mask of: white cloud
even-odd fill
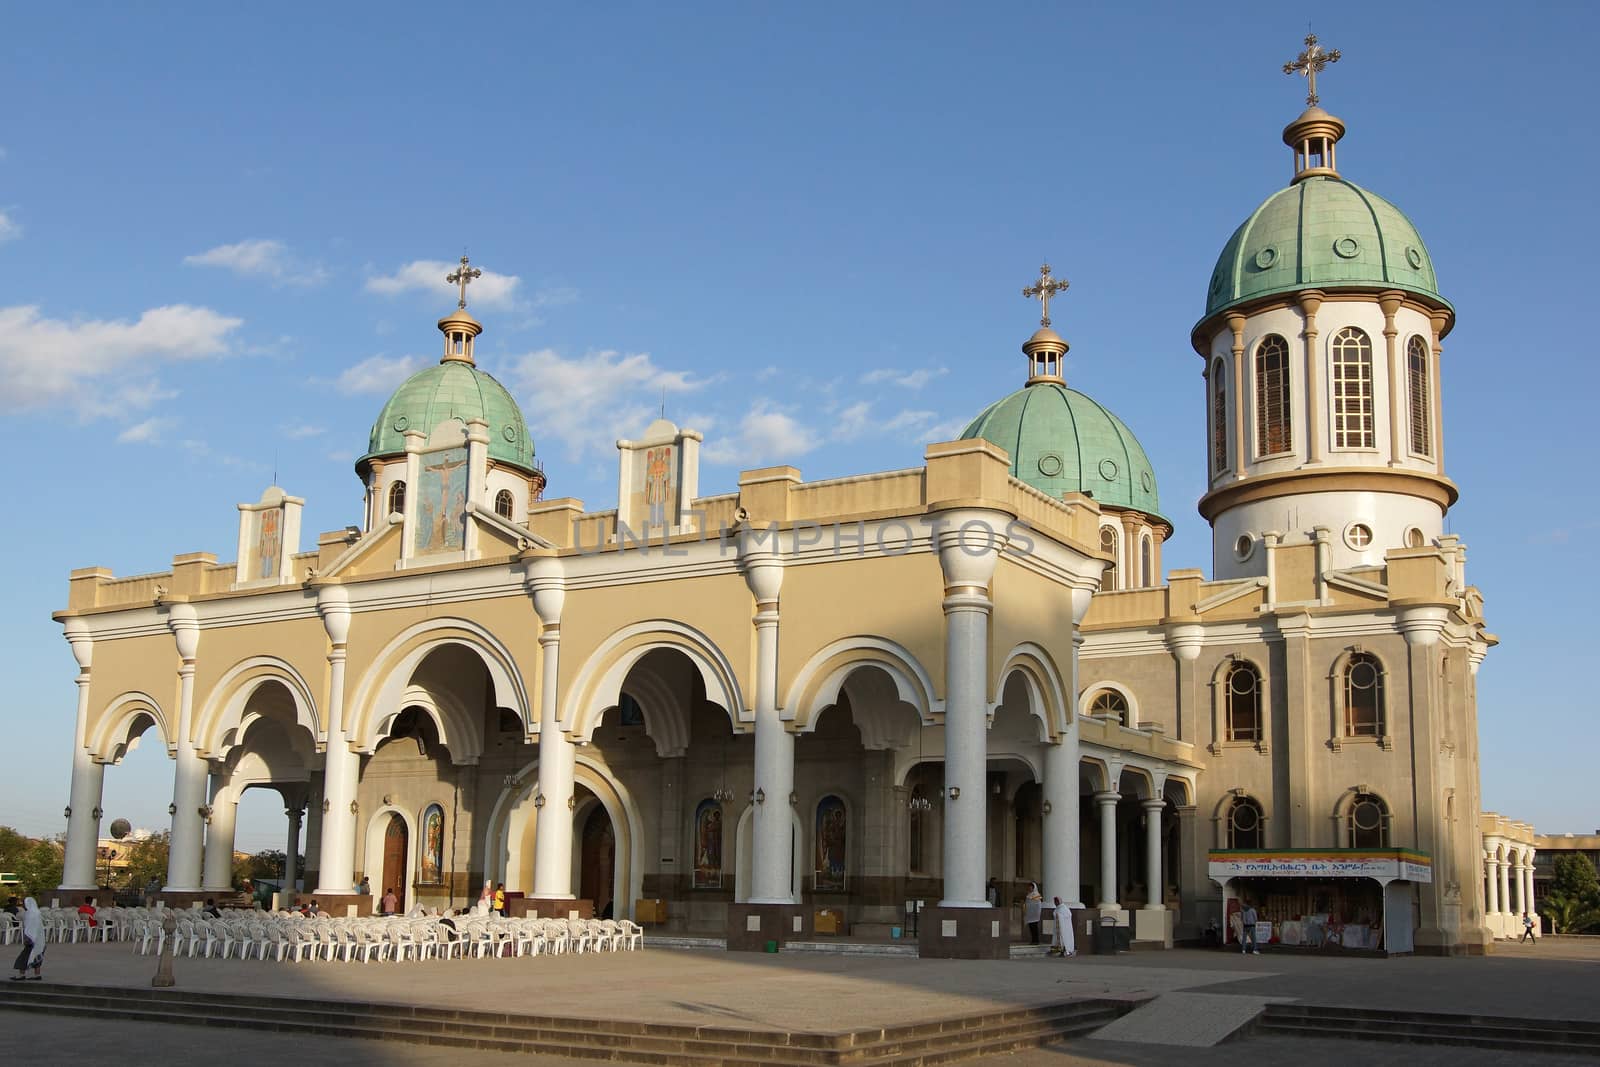
[[[387,394],[412,374],[421,369],[425,364],[423,357],[415,356],[388,357],[380,354],[372,356],[344,370],[334,382],[339,391],[349,394]]]
[[[19,238],[23,232],[21,225],[17,223],[4,212],[0,212],[0,243]]]
[[[326,432],[324,427],[316,426],[303,423],[295,423],[283,427],[281,433],[290,440],[297,440],[320,436]]]
[[[891,368],[878,368],[861,376],[860,383],[870,385],[888,383],[915,390],[922,388],[934,379],[948,373],[948,368],[942,367],[933,368],[923,367],[912,371],[906,372]]]
[[[218,246],[201,253],[185,256],[183,261],[185,265],[223,268],[241,276],[266,278],[276,284],[303,285],[319,284],[327,279],[327,273],[321,266],[303,264],[291,257],[283,243],[277,240],[256,239]]]
[[[152,417],[127,427],[115,438],[119,444],[153,444],[158,442],[165,431],[176,424],[177,420],[171,417]]]
[[[871,429],[869,414],[871,405],[869,401],[860,401],[845,408],[837,414],[833,430],[840,438],[849,439],[861,436]]]
[[[532,302],[533,308],[549,308],[565,306],[576,302],[579,298],[579,292],[576,288],[567,286],[557,286],[542,289],[535,293]],[[484,279],[480,279],[472,285],[480,284]]]
[[[168,394],[155,378],[160,363],[189,361],[222,355],[229,350],[230,336],[243,321],[200,306],[174,305],[147,310],[136,320],[64,320],[41,317],[37,306],[19,305],[0,309],[0,379],[8,384],[0,394],[0,412],[21,411],[63,402],[86,418],[139,409]]]
[[[569,359],[548,348],[514,358],[507,367],[505,381],[522,400],[529,422],[547,438],[560,442],[569,459],[614,455],[615,439],[639,434],[658,413],[663,394],[683,394],[702,388],[707,382],[690,378],[688,372],[659,368],[648,353],[624,354],[608,349]]]
[[[787,413],[778,409],[765,399],[758,399],[740,420],[737,433],[729,439],[707,441],[704,456],[713,463],[737,464],[746,469],[770,462],[787,461],[814,450],[822,443],[819,435]]]
[[[455,271],[460,264],[445,261],[415,260],[399,268],[394,274],[371,277],[365,283],[366,291],[382,295],[395,295],[411,291],[433,291],[454,300],[459,292],[458,287],[445,281],[446,276]],[[469,306],[502,309],[511,309],[517,306],[517,296],[521,278],[483,269],[482,275],[468,284],[467,297]]]

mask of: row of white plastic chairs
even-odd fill
[[[62,942],[120,940],[120,934],[113,931],[119,922],[125,909],[110,908],[97,912],[95,916],[96,923],[92,924],[87,916],[79,914],[75,908],[51,908],[40,908],[47,941]],[[0,911],[0,944],[21,943],[21,917]]]

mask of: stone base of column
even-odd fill
[[[507,914],[512,917],[556,918],[565,919],[575,916],[585,920],[595,918],[594,901],[587,899],[523,897],[508,897],[506,904]]]
[[[344,917],[350,914],[361,916],[377,915],[377,903],[371,896],[354,893],[331,893],[300,892],[292,894],[286,894],[282,899],[296,907],[307,905],[315,898],[319,912],[335,917]],[[352,913],[348,910],[352,907],[357,909]]]
[[[953,959],[1010,959],[1010,940],[1006,908],[953,908],[941,906],[929,906],[922,909],[919,919],[919,957],[924,958]]]
[[[1133,912],[1134,924],[1133,941],[1147,944],[1147,948],[1158,944],[1164,948],[1172,948],[1174,943],[1174,914],[1171,910],[1142,908]]]
[[[185,910],[197,904],[203,905],[206,899],[215,899],[219,894],[218,890],[195,890],[191,891],[175,890],[163,890],[156,894],[156,899],[165,906],[174,910]],[[226,897],[230,897],[234,895],[231,889],[220,893]]]
[[[800,905],[779,904],[730,903],[727,912],[726,939],[728,951],[764,952],[768,943],[774,943],[780,950],[787,941],[808,939],[813,933],[811,909]]]

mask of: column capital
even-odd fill
[[[1163,811],[1166,805],[1165,798],[1153,797],[1151,798],[1143,798],[1140,802],[1143,809],[1148,812]]]
[[[169,629],[174,635],[180,657],[187,662],[192,662],[196,655],[200,636],[200,629],[197,614],[192,606],[186,603],[175,603],[167,607],[167,622]]]
[[[530,560],[527,569],[526,586],[533,601],[534,610],[546,630],[558,628],[564,606],[566,587],[565,570],[561,560],[554,556],[539,556]]]
[[[348,591],[341,586],[327,585],[319,588],[317,594],[317,608],[330,641],[334,646],[339,647],[347,644],[351,616]]]
[[[1098,791],[1093,794],[1093,798],[1098,805],[1105,806],[1119,803],[1122,798],[1121,792],[1111,791]]]
[[[79,618],[68,618],[64,624],[64,637],[69,642],[73,656],[79,667],[80,675],[86,677],[89,673],[92,665],[93,637],[87,622]]]

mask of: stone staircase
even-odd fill
[[[716,1067],[759,1065],[830,1065],[920,1067],[1039,1046],[1093,1032],[1134,1007],[1135,1001],[1077,1000],[1035,1009],[999,1011],[906,1025],[829,1034],[747,1030],[707,1026],[662,1025],[622,1020],[564,1018],[380,1004],[128,988],[25,983],[0,985],[0,1008],[75,1017],[262,1030],[595,1059]]]
[[[1600,1056],[1600,1023],[1570,1021],[1284,1003],[1266,1004],[1252,1032],[1310,1037],[1421,1043],[1445,1046],[1467,1046],[1531,1052],[1548,1052]]]

